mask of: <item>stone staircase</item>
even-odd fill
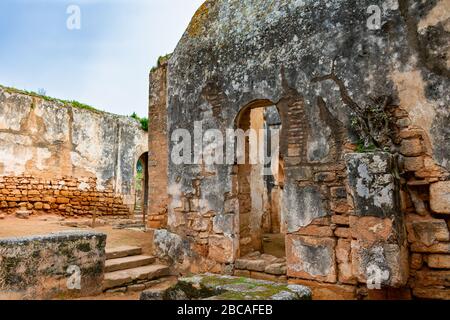
[[[161,278],[169,275],[169,268],[163,265],[155,264],[155,258],[151,256],[142,255],[142,248],[138,247],[125,246],[106,250],[105,275],[103,285],[103,291],[110,292],[142,291],[154,285]]]
[[[134,216],[128,219],[121,221],[115,225],[115,228],[120,229],[128,229],[145,230],[146,227],[144,222],[142,210],[137,208],[134,212]]]

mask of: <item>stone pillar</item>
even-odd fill
[[[381,286],[394,287],[401,287],[406,285],[409,275],[408,252],[403,219],[398,199],[398,184],[394,176],[396,165],[394,157],[388,153],[378,152],[376,153],[355,153],[346,155],[346,160],[350,192],[354,207],[354,213],[350,217],[350,227],[352,235],[351,248],[352,273],[360,283],[367,283],[370,289],[381,289]]]
[[[164,63],[150,73],[150,79],[149,123],[149,163],[148,167],[149,175],[148,210],[148,226],[151,228],[165,228],[167,225],[168,189],[168,153],[169,147],[168,143],[167,122],[167,105],[166,101],[167,89],[167,63]]]

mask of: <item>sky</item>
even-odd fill
[[[142,117],[146,117],[148,113],[148,77],[150,69],[155,65],[158,57],[173,51],[188,25],[194,13],[204,0],[34,0],[0,0],[0,85],[33,91],[44,90],[47,96],[68,100],[75,100],[92,106],[98,109],[122,115],[129,115],[135,112]],[[72,9],[74,4],[79,9],[80,15]]]

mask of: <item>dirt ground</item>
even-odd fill
[[[264,234],[263,249],[263,253],[269,254],[279,258],[284,258],[286,257],[285,246],[285,235],[283,234]]]
[[[101,232],[107,234],[107,248],[112,248],[122,246],[139,246],[143,248],[143,254],[152,255],[152,233],[149,231],[145,232],[136,230],[122,229],[114,229],[109,220],[105,226],[105,221],[99,221],[100,226],[93,228],[88,226],[93,222],[89,219],[66,219],[56,216],[33,216],[28,219],[19,219],[13,216],[8,216],[0,220],[0,238],[4,238],[19,237],[48,234],[53,232],[68,231],[78,231],[83,230]],[[128,292],[126,293],[106,293],[98,296],[83,298],[79,300],[139,300],[140,292]]]
[[[133,292],[129,293],[105,293],[97,296],[91,297],[86,297],[74,300],[88,301],[93,300],[97,301],[110,300],[121,300],[125,301],[138,300],[140,299],[141,292]]]
[[[83,230],[101,232],[107,234],[107,248],[112,248],[126,245],[133,246],[139,246],[143,248],[143,253],[148,255],[152,253],[152,235],[150,231],[145,232],[141,231],[124,229],[114,229],[112,225],[103,225],[92,228],[87,226],[92,222],[88,219],[66,219],[56,216],[33,216],[28,219],[21,219],[11,216],[0,220],[0,238],[19,237],[37,235],[43,235],[54,232],[67,231],[78,231]]]

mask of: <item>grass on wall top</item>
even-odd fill
[[[73,100],[67,100],[54,98],[49,96],[32,91],[23,90],[15,88],[7,87],[0,84],[0,88],[7,92],[12,93],[21,94],[38,98],[40,98],[46,101],[53,102],[58,102],[64,104],[64,106],[71,106],[75,108],[82,109],[98,113],[110,114],[115,115],[105,111],[99,110],[89,105]],[[148,118],[139,118],[134,112],[130,117],[136,120],[141,124],[141,128],[145,131],[148,131]]]
[[[72,100],[67,100],[59,99],[47,96],[47,95],[37,93],[33,91],[22,90],[20,89],[15,88],[7,87],[0,85],[0,89],[1,88],[10,93],[13,93],[22,94],[35,97],[40,98],[46,101],[63,103],[65,105],[70,105],[76,108],[90,110],[90,111],[99,112],[103,113],[104,111],[99,110],[89,105]]]

